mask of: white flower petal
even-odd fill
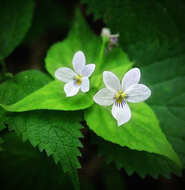
[[[117,34],[112,34],[111,33],[110,38],[117,38],[121,35]]]
[[[83,91],[84,93],[89,91],[90,84],[89,86],[89,81],[88,77],[83,77],[82,80],[81,89],[82,93]]]
[[[130,70],[124,75],[124,76],[122,80],[122,88],[125,90],[130,86],[134,84],[137,84],[139,82],[140,78],[140,70],[138,68],[134,68]]]
[[[103,80],[106,87],[110,90],[115,92],[116,91],[120,90],[121,87],[120,82],[120,81],[117,76],[113,73],[108,71],[104,71],[103,74]]]
[[[112,104],[113,104],[114,100],[114,94],[115,96],[114,92],[113,92],[106,88],[103,88],[94,95],[93,99],[96,103],[101,105],[104,106],[108,106]]]
[[[109,28],[103,28],[101,32],[101,36],[104,37],[110,37],[111,33]]]
[[[118,105],[114,103],[112,109],[112,114],[117,121],[118,126],[120,126],[129,121],[131,117],[131,112],[129,107],[127,103],[125,102],[124,104],[120,105]]]
[[[73,96],[77,94],[80,88],[80,86],[75,84],[75,81],[71,81],[67,83],[64,85],[64,90],[66,94],[67,97],[69,97]]]
[[[57,69],[55,73],[55,77],[59,80],[60,80],[64,82],[68,82],[72,80],[73,80],[73,79],[76,75],[76,73],[71,70],[71,69],[66,67],[62,67],[62,68]]]
[[[138,103],[136,102],[141,102],[145,100],[150,97],[151,93],[151,90],[146,86],[142,84],[135,84],[131,86],[127,89],[126,90],[125,92],[128,97],[127,96],[127,101],[129,102]]]
[[[83,76],[90,77],[94,71],[95,69],[95,64],[87,64],[89,65],[85,65],[81,73],[82,75]]]
[[[78,74],[81,74],[81,72],[83,69],[85,65],[85,60],[86,62],[85,57],[85,56],[83,52],[81,51],[77,51],[74,55],[72,62],[74,69]]]

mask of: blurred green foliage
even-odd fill
[[[13,1],[11,0],[1,0],[0,3],[1,3],[0,10],[0,24],[1,28],[0,39],[0,60],[1,60],[7,57],[20,43],[23,39],[31,24],[32,17],[34,8],[33,0],[26,0],[28,1],[20,0]]]

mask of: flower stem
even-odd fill
[[[101,47],[99,56],[98,60],[99,68],[102,66],[103,58],[105,53],[106,43],[107,45],[107,40],[106,40],[103,38]]]
[[[96,67],[96,70],[95,75],[97,74],[102,66],[105,53],[105,50],[107,45],[107,41],[104,37],[102,40],[102,44],[100,50],[99,56],[98,59],[98,63]],[[96,79],[95,84],[95,88],[98,88],[101,84],[102,80],[102,76],[101,75],[97,75],[98,77]]]

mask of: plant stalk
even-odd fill
[[[104,37],[102,40],[102,45],[101,46],[99,55],[98,60],[98,67],[96,69],[95,75],[96,75],[98,71],[99,71],[102,66],[105,53],[106,45],[107,45],[107,41]],[[96,79],[95,84],[95,88],[99,88],[101,84],[102,80],[102,74],[100,77],[99,75]]]

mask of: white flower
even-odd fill
[[[111,34],[110,29],[108,28],[102,28],[101,35],[103,37],[108,37],[109,38]]]
[[[111,34],[111,32],[109,28],[103,28],[101,32],[101,34],[102,38],[106,38],[104,39],[109,42],[108,47],[110,49],[112,49],[112,47],[118,44],[118,40],[119,34]]]
[[[55,77],[59,80],[66,83],[64,86],[64,90],[66,94],[67,97],[70,97],[75,95],[79,92],[80,88],[83,93],[90,91],[89,90],[90,85],[89,82],[89,77],[91,76],[95,69],[95,64],[91,64],[85,65],[86,63],[86,61],[84,53],[81,51],[79,51],[75,53],[72,61],[73,67],[75,71],[75,73],[72,69],[65,67],[64,67],[57,69],[55,73]]]
[[[111,32],[109,28],[102,28],[101,35],[102,37],[106,37],[110,39],[112,37],[117,37],[118,39],[119,35],[120,34],[111,34]]]
[[[117,121],[118,126],[122,125],[130,120],[131,116],[131,112],[127,102],[137,103],[146,100],[151,94],[151,90],[146,86],[142,84],[138,84],[140,79],[140,71],[138,68],[134,68],[130,70],[123,76],[122,83],[120,83],[120,81],[116,75],[111,72],[105,71],[103,73],[103,77],[104,83],[106,87],[97,92],[94,97],[94,101],[98,104],[102,105],[103,106],[109,106],[113,104],[112,109],[112,114],[113,116]]]

